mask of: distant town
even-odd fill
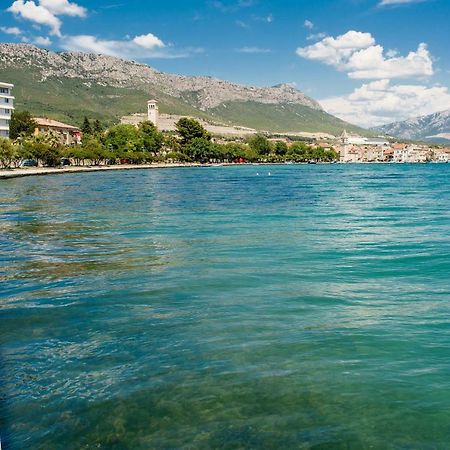
[[[270,134],[244,127],[215,124],[199,119],[167,115],[160,115],[157,100],[148,100],[146,113],[122,117],[119,124],[108,129],[103,128],[98,120],[92,123],[86,118],[82,128],[45,117],[29,117],[25,121],[23,116],[14,124],[14,84],[0,82],[0,164],[3,168],[37,166],[70,165],[82,165],[134,164],[158,162],[242,163],[251,162],[304,162],[313,163],[328,162],[351,163],[419,163],[434,162],[447,163],[450,159],[450,148],[443,146],[403,142],[384,137],[369,138],[351,134],[344,130],[341,136],[334,136],[324,133],[308,133]],[[44,156],[38,154],[37,147]]]

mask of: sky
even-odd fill
[[[450,109],[450,24],[450,0],[158,0],[0,0],[0,42],[28,43],[56,51],[81,51],[107,54],[146,63],[161,71],[187,75],[205,75],[249,85],[266,86],[288,83],[319,101],[325,110],[352,123],[368,127]]]

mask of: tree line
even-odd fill
[[[10,140],[0,139],[0,166],[4,168],[17,167],[23,160],[30,159],[43,166],[56,166],[61,164],[62,159],[69,160],[76,165],[93,165],[127,163],[135,164],[157,162],[231,163],[236,162],[281,162],[331,161],[337,159],[335,150],[326,150],[320,147],[312,147],[302,142],[287,143],[281,140],[272,141],[262,134],[253,135],[244,142],[217,143],[203,126],[193,118],[182,118],[176,123],[175,132],[163,133],[157,129],[153,123],[148,121],[140,123],[137,127],[125,124],[116,125],[105,129],[98,120],[91,121],[86,117],[81,128],[83,134],[81,145],[62,145],[57,134],[51,132],[35,133],[37,126],[28,112],[15,112],[12,117],[10,129]]]

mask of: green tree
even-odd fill
[[[309,148],[305,143],[301,142],[296,142],[290,146],[286,155],[286,159],[297,162],[304,162],[310,159],[310,155]]]
[[[156,127],[151,121],[145,121],[140,123],[138,129],[141,135],[143,142],[143,146],[146,151],[156,156],[160,151],[163,145],[164,141],[164,137],[162,133],[158,131]]]
[[[55,166],[59,164],[59,158],[61,157],[61,153],[58,142],[51,133],[40,133],[39,135],[31,137],[22,141],[22,149],[24,157],[37,160],[38,164],[39,162],[44,166]]]
[[[9,139],[4,138],[0,138],[0,166],[4,168],[10,168],[14,161],[18,159],[18,150],[17,146],[12,143]]]
[[[190,160],[190,158],[186,155],[180,152],[176,151],[171,151],[164,156],[164,160],[168,162],[186,162]]]
[[[274,146],[274,153],[277,155],[282,156],[286,155],[287,151],[288,151],[288,147],[285,141],[277,141]]]
[[[82,130],[83,135],[91,135],[92,133],[92,129],[91,124],[88,118],[85,115],[83,123],[81,127],[81,132]]]
[[[249,162],[255,162],[259,160],[260,156],[260,154],[249,146],[247,146],[245,150],[244,159]]]
[[[110,128],[107,133],[104,140],[106,147],[115,153],[119,157],[128,152],[141,151],[144,147],[144,141],[142,135],[137,128],[132,125],[124,124],[120,124]]]
[[[223,161],[232,162],[237,160],[241,158],[246,160],[246,149],[249,148],[245,145],[234,142],[230,142],[220,146],[218,148],[222,157],[221,160]]]
[[[10,126],[9,137],[14,140],[22,136],[27,137],[33,135],[33,134],[38,126],[36,122],[28,111],[13,111],[11,117]]]
[[[204,163],[208,162],[212,159],[216,159],[218,155],[217,149],[215,145],[209,140],[205,138],[201,137],[197,137],[192,139],[184,148],[184,153],[191,159],[198,162]]]
[[[206,140],[210,140],[211,138],[210,134],[207,131],[197,120],[184,117],[184,118],[179,119],[175,126],[178,134],[181,140],[181,144],[184,146],[190,143],[193,139],[200,138]]]
[[[84,151],[84,158],[91,160],[93,165],[99,165],[101,161],[103,161],[107,157],[105,148],[103,144],[97,137],[93,136],[87,136],[84,140],[83,138],[82,148]]]
[[[166,151],[171,152],[180,153],[181,151],[181,145],[179,141],[174,134],[166,134],[164,137],[163,146]]]
[[[75,163],[76,166],[84,165],[86,159],[88,159],[88,154],[89,152],[83,146],[77,145],[79,146],[74,146],[66,147],[64,156],[68,158],[73,159]]]
[[[261,134],[258,134],[253,136],[248,140],[248,144],[251,149],[255,152],[260,155],[267,155],[271,152],[272,148],[271,144],[265,136]]]
[[[103,127],[101,123],[97,118],[94,122],[93,127],[92,125],[92,130],[94,134],[102,134],[103,132]]]

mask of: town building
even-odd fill
[[[450,160],[450,149],[448,148],[445,148],[435,151],[435,158],[434,158],[437,162],[441,162],[448,163]]]
[[[14,109],[14,98],[12,94],[13,84],[6,83],[0,82],[0,137],[7,138],[9,137],[9,132],[11,116]]]
[[[61,144],[66,145],[72,145],[81,143],[81,130],[77,127],[73,126],[47,118],[34,118],[34,119],[38,126],[35,130],[35,135],[45,132],[50,132],[54,134],[59,140]]]
[[[370,138],[348,134],[345,129],[340,138],[343,145],[348,144],[354,145],[377,146],[389,146],[389,141],[383,138]]]
[[[380,138],[367,138],[359,136],[350,136],[345,129],[340,138],[340,144],[338,148],[341,162],[375,162],[384,161],[384,150],[389,147],[389,142],[387,140]]]
[[[158,127],[159,121],[159,111],[158,104],[156,100],[152,99],[147,102],[148,106],[148,111],[147,115],[148,117],[148,121],[152,122],[156,127]]]

